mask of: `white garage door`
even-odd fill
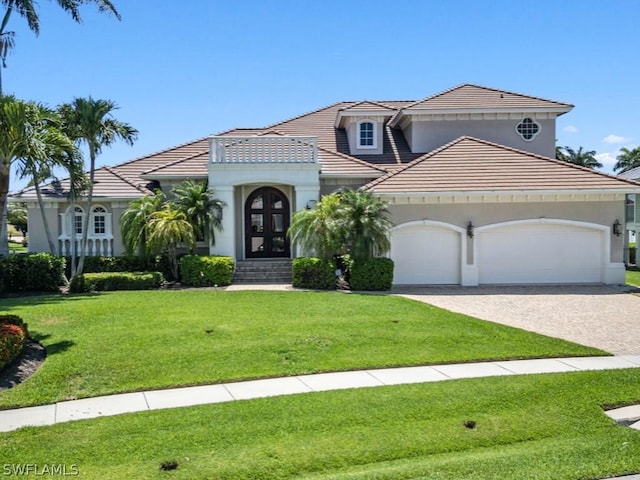
[[[390,257],[394,262],[394,284],[403,285],[446,284],[460,284],[460,233],[449,229],[435,226],[421,224],[403,227],[392,232]]]
[[[536,223],[510,225],[476,233],[476,246],[479,284],[510,284],[527,283],[531,284],[576,283],[598,283],[602,281],[603,258],[603,236],[601,231],[577,226],[562,224],[543,224]]]

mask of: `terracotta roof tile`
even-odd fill
[[[575,190],[596,190],[611,189],[623,191],[638,189],[640,184],[556,160],[470,137],[461,137],[440,148],[421,157],[407,165],[368,184],[363,188],[378,193],[415,193],[505,191]]]
[[[571,109],[574,105],[497,89],[470,84],[463,84],[416,102],[404,108],[405,111],[429,109],[437,110],[450,109],[503,109],[542,108],[552,108]]]

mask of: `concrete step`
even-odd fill
[[[290,259],[261,259],[259,260],[245,260],[237,261],[233,279],[233,283],[291,283],[292,279],[292,263]]]

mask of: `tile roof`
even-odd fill
[[[487,87],[470,84],[462,84],[414,103],[404,108],[405,111],[431,109],[435,110],[454,109],[504,109],[543,108],[553,108],[570,109],[574,106],[569,104]]]
[[[94,202],[98,201],[102,198],[119,199],[127,199],[139,197],[142,195],[154,193],[148,181],[144,181],[139,178],[132,179],[127,177],[113,168],[107,167],[103,167],[95,170],[94,197]],[[69,192],[70,183],[68,179],[57,182],[51,182],[42,186],[41,191],[44,197],[48,199],[58,198],[66,200]],[[35,187],[30,187],[12,195],[12,197],[22,200],[33,200],[37,198]]]
[[[640,180],[640,166],[639,166],[621,173],[617,175],[621,178],[629,179],[634,180]]]
[[[470,137],[461,137],[446,145],[417,159],[413,162],[366,185],[364,189],[382,194],[403,193],[477,192],[564,190],[615,190],[626,191],[640,188],[640,183],[622,179],[546,157]]]
[[[348,106],[341,109],[340,110],[344,112],[351,111],[358,111],[356,112],[365,111],[388,111],[390,114],[398,110],[396,108],[379,102],[364,100],[366,101],[360,101]]]

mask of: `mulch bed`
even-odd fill
[[[23,382],[37,370],[44,361],[46,357],[46,350],[42,345],[29,339],[22,352],[15,360],[0,371],[0,391],[9,389]]]

